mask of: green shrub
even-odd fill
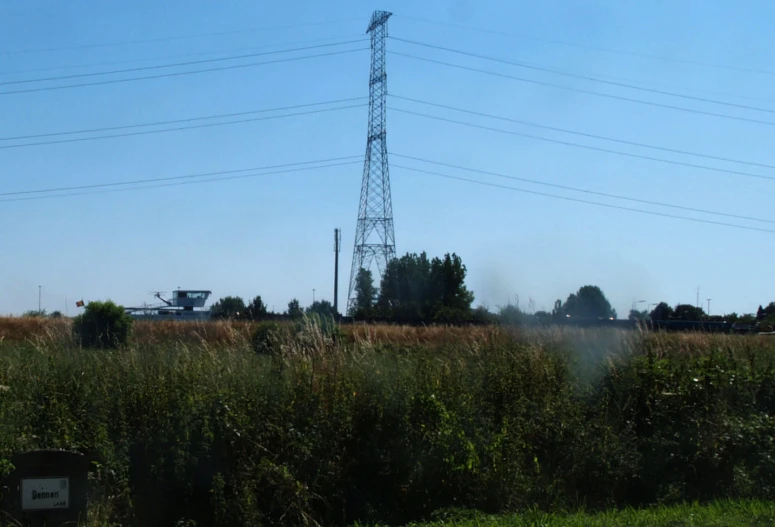
[[[252,340],[252,347],[257,353],[270,354],[277,350],[283,339],[289,337],[291,332],[287,324],[283,324],[271,321],[259,323],[253,333]]]
[[[111,301],[96,301],[87,303],[84,313],[74,319],[73,330],[76,338],[83,347],[106,349],[119,347],[127,342],[132,327],[133,319],[124,310],[122,306],[117,305]]]

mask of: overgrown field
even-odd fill
[[[78,449],[94,461],[90,521],[95,525],[304,525],[397,524],[432,519],[432,513],[449,509],[477,509],[483,512],[599,510],[722,498],[771,500],[775,484],[775,341],[763,336],[693,335],[562,329],[520,332],[496,328],[439,328],[353,327],[330,332],[310,323],[285,327],[277,334],[244,325],[138,326],[130,346],[116,351],[82,350],[70,340],[65,321],[46,322],[22,339],[0,333],[0,459],[20,450],[44,447]]]
[[[613,527],[763,527],[775,524],[775,504],[771,502],[747,501],[730,501],[725,500],[704,505],[692,504],[636,510],[632,509],[595,513],[587,513],[557,514],[534,511],[511,515],[495,516],[465,511],[449,514],[441,514],[439,520],[421,524],[411,524],[411,527]]]

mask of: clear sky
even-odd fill
[[[585,133],[774,166],[775,110],[772,22],[775,8],[771,2],[562,0],[517,3],[511,0],[275,2],[182,0],[117,2],[42,1],[0,3],[0,139],[252,111],[368,96],[369,58],[366,42],[173,68],[18,84],[10,82],[281,50],[363,38],[373,9],[392,11],[389,35],[565,72],[757,108],[752,110],[665,95],[498,63],[389,39],[388,50],[566,87],[773,123],[754,123],[646,105],[387,55],[389,94]],[[128,306],[152,300],[150,290],[211,289],[214,297],[262,295],[269,307],[282,312],[290,300],[333,299],[333,229],[342,228],[339,304],[345,305],[366,140],[367,107],[145,135],[0,149],[0,247],[0,314],[36,309],[40,284],[44,309],[76,312],[75,300],[111,299]],[[391,177],[397,252],[459,253],[466,265],[476,301],[493,309],[515,299],[546,309],[584,284],[599,284],[623,317],[635,300],[695,303],[698,285],[703,308],[711,297],[711,313],[751,311],[775,298],[766,263],[772,261],[774,234],[623,211],[449,179],[393,167]],[[773,177],[775,170],[647,149],[390,99],[387,136],[389,152],[555,184],[767,220],[775,219],[771,204],[775,181],[656,162],[537,140],[398,112],[403,109],[544,138]],[[322,160],[357,155],[354,164],[304,171],[184,185],[17,201],[6,193],[188,175]],[[389,162],[523,189],[679,215],[775,230],[774,224],[662,208],[393,158]],[[43,91],[7,92],[323,54],[347,49],[361,51],[197,74]],[[72,135],[0,142],[0,146],[83,137]],[[490,30],[485,32],[423,22],[415,18]]]

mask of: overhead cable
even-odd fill
[[[298,168],[289,171],[310,170],[317,168],[326,168],[330,166],[339,166],[361,162],[362,155],[356,155],[301,162],[211,172],[158,178],[152,178],[106,183],[102,183],[40,189],[4,192],[0,193],[1,197],[14,196],[29,196],[25,198],[3,199],[1,202],[48,198],[65,197],[85,194],[81,193],[72,193],[75,189],[79,191],[123,187],[150,183],[177,182],[193,180],[199,180],[207,177],[277,169],[285,169],[291,167],[299,167],[307,165],[337,162],[336,164],[327,164],[322,166],[309,166]],[[250,177],[265,174],[285,173],[286,171],[278,172],[262,172],[262,174],[253,174],[210,179],[202,181],[214,181]],[[130,187],[116,190],[127,190],[137,188],[156,188],[158,184],[151,187]],[[65,194],[52,194],[56,192],[69,192]],[[46,196],[41,194],[51,194]]]
[[[0,86],[21,84],[37,82],[45,82],[99,76],[154,70],[166,68],[179,67],[234,60],[238,60],[263,56],[304,51],[329,47],[352,44],[366,41],[369,39],[359,39],[347,41],[286,49],[215,58],[173,63],[105,71],[39,78],[0,82]]]
[[[439,177],[461,181],[508,190],[535,195],[596,206],[633,212],[669,218],[735,228],[769,233],[775,235],[775,230],[761,228],[703,219],[683,216],[616,205],[569,197],[553,194],[503,185],[436,172],[420,170],[397,165],[393,165],[394,167],[432,175]]]
[[[600,52],[630,56],[655,60],[666,61],[705,67],[731,70],[768,75],[775,75],[775,72],[729,65],[709,63],[676,57],[662,56],[624,50],[581,44],[517,34],[488,29],[443,22],[404,15],[396,14],[393,16],[405,19],[435,25],[485,33],[513,38],[528,40],[550,44],[590,50]]]
[[[228,31],[205,33],[190,35],[161,37],[128,41],[123,41],[103,43],[94,43],[71,46],[64,46],[44,48],[13,50],[0,50],[0,55],[28,54],[72,50],[131,45],[150,43],[166,42],[170,41],[233,35],[269,31],[324,25],[361,20],[357,18],[350,18],[337,20],[306,23],[278,26]]]
[[[703,165],[653,157],[620,151],[599,147],[555,139],[548,138],[497,128],[485,126],[447,118],[440,117],[420,112],[416,112],[397,108],[390,106],[389,110],[445,122],[501,133],[573,147],[619,155],[634,158],[687,167],[760,179],[771,180],[775,180],[775,177],[734,170],[725,169]]]
[[[346,50],[317,54],[286,58],[269,61],[233,65],[204,69],[169,73],[123,79],[115,79],[85,83],[33,88],[28,88],[10,91],[0,91],[0,95],[6,95],[37,92],[55,90],[129,82],[180,76],[228,70],[273,64],[339,55],[368,50],[370,48],[355,48],[357,49]]]
[[[50,137],[91,133],[155,126],[174,124],[220,118],[236,117],[239,116],[280,111],[332,104],[338,104],[346,102],[352,102],[365,99],[368,97],[355,97],[349,98],[289,106],[237,112],[193,117],[171,120],[96,128],[65,131],[26,135],[4,137],[0,137],[0,141],[12,141]],[[100,137],[94,138],[86,137],[78,140],[84,140],[99,139]],[[10,145],[9,148],[27,146],[28,145]],[[49,143],[37,143],[40,144],[51,144]],[[152,131],[148,133],[153,133],[156,131]]]
[[[771,223],[775,224],[775,220],[771,220],[748,216],[696,208],[637,198],[596,191],[527,178],[467,167],[424,159],[419,157],[404,155],[393,153],[391,156],[452,168],[487,175],[539,185],[609,198],[687,211],[764,223]]]
[[[518,81],[543,86],[579,93],[650,106],[709,116],[771,126],[775,126],[775,121],[768,121],[731,115],[660,103],[611,94],[567,86],[495,72],[461,65],[393,51],[388,51],[388,54],[455,68]]]
[[[635,85],[616,81],[608,80],[593,76],[576,74],[550,68],[519,62],[484,55],[432,44],[394,37],[389,37],[393,40],[432,49],[440,50],[466,56],[533,70],[610,85],[662,95],[737,108],[768,113],[775,113],[773,109],[764,108],[716,100],[702,97],[687,95],[669,91]]]
[[[680,154],[693,156],[720,161],[754,166],[771,169],[775,169],[775,165],[754,162],[723,157],[700,153],[666,147],[652,145],[610,137],[572,130],[526,121],[504,117],[431,102],[413,98],[405,97],[399,95],[389,94],[391,98],[460,112],[514,123],[549,130],[628,145]]]

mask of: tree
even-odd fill
[[[754,313],[743,314],[741,315],[735,312],[725,315],[724,319],[728,322],[733,324],[744,325],[755,325],[757,320]]]
[[[775,323],[775,302],[771,302],[765,307],[759,306],[756,316],[756,321],[760,324],[767,327],[772,327]]]
[[[628,320],[633,320],[638,321],[645,320],[649,318],[649,313],[646,311],[640,311],[633,309],[631,309],[628,316]]]
[[[353,307],[353,313],[356,318],[368,317],[372,312],[378,293],[373,281],[373,276],[371,271],[363,268],[360,268],[356,276],[355,285],[355,301]]]
[[[393,321],[414,323],[424,321],[453,322],[471,319],[471,304],[475,297],[465,286],[466,269],[460,258],[454,254],[446,254],[443,259],[435,258],[430,261],[424,251],[420,254],[407,254],[400,258],[391,260],[384,271],[376,306],[382,314]]]
[[[425,252],[419,255],[408,253],[400,258],[391,260],[387,265],[382,277],[377,305],[387,318],[398,321],[413,322],[430,319],[427,302],[431,264]]]
[[[246,316],[251,320],[260,320],[264,318],[268,315],[268,310],[266,304],[262,300],[261,296],[257,295],[245,309]]]
[[[306,314],[317,314],[323,316],[336,316],[337,314],[333,306],[330,301],[324,300],[316,301],[310,306],[306,310]]]
[[[83,313],[77,316],[74,321],[73,330],[76,337],[84,347],[103,348],[115,348],[126,343],[129,337],[133,322],[131,316],[127,314],[123,308],[110,301],[101,302],[93,301],[87,304]]]
[[[486,306],[478,306],[472,313],[472,319],[474,323],[481,324],[496,324],[499,320],[499,315],[491,312],[489,310]]]
[[[300,306],[299,300],[294,298],[288,304],[287,315],[292,318],[299,318],[303,315],[303,311]]]
[[[63,318],[63,314],[60,311],[56,310],[54,311],[48,315],[49,317],[54,319]]]
[[[616,318],[617,314],[604,294],[598,286],[586,285],[579,289],[577,293],[569,295],[565,303],[561,305],[559,310],[555,306],[555,311],[558,311],[561,316],[567,316],[585,318]]]
[[[703,309],[689,304],[680,304],[676,306],[674,313],[674,317],[676,320],[689,321],[698,321],[706,318]]]
[[[510,304],[509,305],[499,308],[499,318],[501,323],[505,325],[519,326],[523,324],[525,315],[517,306]]]
[[[668,320],[674,317],[674,309],[665,302],[661,302],[651,311],[650,315],[649,315],[652,321]]]
[[[228,297],[222,298],[212,305],[211,310],[211,315],[213,318],[228,319],[240,318],[246,312],[246,307],[242,298],[238,296],[235,297],[227,296]]]
[[[443,259],[434,258],[431,264],[430,284],[431,288],[429,301],[433,302],[432,308],[437,319],[451,316],[454,319],[464,319],[469,315],[474,298],[474,294],[465,287],[465,279],[467,270],[460,257],[455,254],[446,253]]]

